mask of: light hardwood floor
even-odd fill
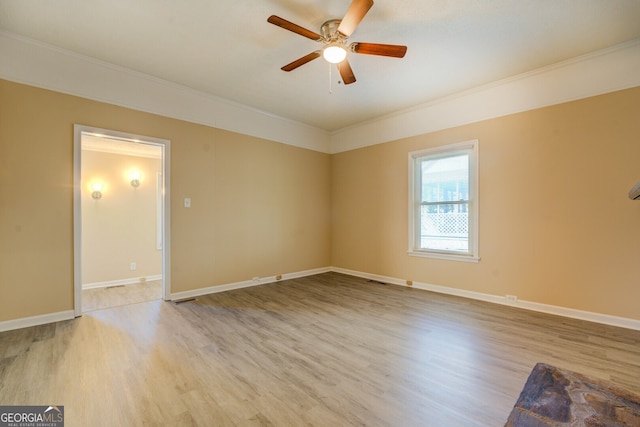
[[[339,426],[343,425],[467,427],[503,426],[532,367],[540,361],[613,382],[640,394],[640,332],[524,311],[518,309],[390,285],[382,285],[334,273],[320,275],[205,296],[196,301],[179,304],[155,301],[90,312],[76,320],[0,333],[0,404],[65,405],[66,426],[200,425]]]
[[[84,313],[97,310],[131,304],[162,299],[162,281],[159,280],[145,282],[127,285],[89,289],[82,290],[82,312]]]

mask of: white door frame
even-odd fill
[[[170,255],[171,251],[170,214],[170,141],[168,140],[75,124],[74,129],[74,195],[73,199],[74,225],[74,312],[76,317],[82,315],[82,224],[81,197],[82,186],[81,177],[81,144],[83,134],[107,137],[112,139],[159,146],[162,150],[162,171],[163,187],[162,210],[162,296],[163,300],[169,300],[171,293]]]

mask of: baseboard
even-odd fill
[[[42,325],[61,321],[70,320],[75,318],[75,314],[73,310],[69,310],[61,312],[53,313],[42,315],[0,322],[0,332],[3,332],[18,329],[29,327]]]
[[[127,285],[140,283],[144,280],[145,281],[153,281],[162,279],[162,274],[150,276],[140,277],[125,279],[111,281],[90,283],[81,285],[83,290],[91,289],[108,287],[113,286]]]
[[[278,276],[262,277],[257,279],[219,285],[187,291],[179,292],[170,294],[169,300],[173,301],[177,301],[194,298],[199,296],[250,287],[262,285],[279,281],[304,277],[330,272],[332,268],[327,267],[315,269],[292,273],[283,274]]]
[[[450,295],[515,307],[538,312],[587,321],[635,330],[640,330],[640,321],[638,320],[614,316],[557,306],[523,300],[511,301],[506,299],[506,297],[487,294],[447,287],[417,282],[413,281],[411,288],[415,288]],[[391,277],[367,273],[336,267],[331,267],[330,271],[390,284],[408,287],[405,280]]]
[[[505,297],[418,282],[414,281],[411,287],[424,290],[509,306],[555,315],[635,330],[640,330],[640,321],[638,320],[608,315],[523,300],[508,301]],[[304,277],[330,272],[335,272],[400,286],[407,286],[405,280],[396,278],[335,267],[327,267],[280,275],[279,280],[276,276],[264,277],[255,280],[249,280],[170,294],[169,300],[174,301],[187,299],[209,294],[262,285],[279,281]],[[0,332],[72,319],[74,318],[74,310],[70,310],[61,312],[0,322]],[[159,280],[149,278],[146,280]]]

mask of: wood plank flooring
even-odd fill
[[[65,405],[66,426],[173,426],[434,426],[438,427],[503,426],[531,369],[539,361],[609,381],[640,394],[640,332],[558,317],[392,285],[382,285],[335,273],[325,274],[211,295],[180,304],[154,301],[91,312],[76,320],[0,333],[0,405]]]
[[[131,304],[162,299],[162,280],[151,281],[119,286],[85,289],[82,292],[82,313]]]

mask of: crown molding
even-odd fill
[[[93,100],[209,126],[325,153],[338,153],[498,117],[640,86],[640,38],[635,40],[466,91],[331,132],[311,126],[151,76],[0,30],[0,78]]]
[[[325,153],[329,152],[329,132],[197,90],[53,46],[5,31],[0,31],[0,78],[97,101],[231,131]]]
[[[405,138],[521,112],[640,86],[640,38],[628,42],[485,85],[405,110],[370,120],[332,132],[330,139],[331,153],[337,153]]]

